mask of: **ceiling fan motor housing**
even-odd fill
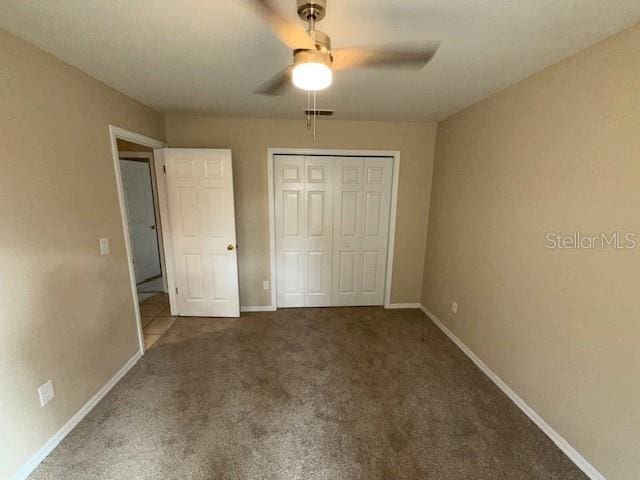
[[[323,64],[331,68],[332,66],[333,60],[329,51],[321,50],[296,50],[294,53],[294,66],[307,63],[318,63]]]
[[[325,17],[326,13],[326,0],[297,0],[297,10],[299,17],[305,21],[307,21],[312,18],[315,21],[321,21]]]

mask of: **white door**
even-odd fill
[[[276,255],[277,305],[281,307],[331,306],[331,297],[333,182],[333,157],[310,157],[277,155],[274,160],[276,239]]]
[[[389,158],[364,158],[362,218],[362,229],[360,257],[361,275],[359,294],[359,305],[383,305],[387,261],[393,167],[393,160]]]
[[[176,296],[176,309],[179,316],[210,316],[239,317],[239,298],[232,160],[230,150],[196,149],[163,149],[166,172],[171,245]]]
[[[362,228],[363,182],[364,160],[360,158],[337,157],[335,163],[336,183],[335,181],[334,236],[333,277],[333,305],[340,306],[359,305],[359,296],[361,275],[361,250],[362,246],[361,237]]]
[[[333,305],[339,306],[356,305],[362,306],[373,305],[383,305],[389,228],[389,220],[393,166],[391,158],[354,158],[336,157],[335,170],[336,179],[335,192],[334,227],[333,283]]]
[[[333,180],[334,161],[332,157],[317,157],[305,157],[305,164],[306,182],[305,189],[307,237],[306,264],[306,289],[305,306],[314,307],[331,306],[331,284],[333,221],[332,223],[333,201]]]
[[[136,282],[141,283],[151,278],[161,275],[161,271],[157,233],[157,229],[151,180],[150,163],[145,161],[120,160],[120,163],[127,213],[130,238],[133,250],[133,258],[135,270]]]

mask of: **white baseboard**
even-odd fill
[[[418,303],[391,303],[386,305],[385,306],[386,309],[420,309],[422,304]]]
[[[263,312],[276,311],[277,309],[276,307],[272,306],[241,306],[240,309],[241,312]]]
[[[241,306],[240,309],[241,312],[265,312],[276,311],[278,307],[270,306]],[[422,304],[418,303],[393,303],[385,306],[386,309],[420,309]]]
[[[119,381],[137,362],[142,356],[142,352],[138,351],[90,400],[57,431],[10,479],[12,480],[25,480],[35,469],[56,447],[73,429],[95,406]]]
[[[594,467],[574,448],[520,397],[501,379],[468,347],[452,332],[432,313],[424,306],[424,305],[420,305],[421,310],[484,372],[516,405],[519,408],[531,419],[575,464],[581,470],[592,480],[606,480],[606,478]]]

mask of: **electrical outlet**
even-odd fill
[[[265,290],[269,290],[269,281],[263,281],[263,289]]]
[[[41,406],[44,406],[55,397],[55,393],[53,385],[52,380],[49,380],[38,388],[38,392]]]
[[[451,307],[451,309],[452,313],[457,314],[458,305],[456,301],[453,301]]]
[[[110,253],[109,239],[107,238],[101,238],[99,241],[101,255],[104,255]]]

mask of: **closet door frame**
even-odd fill
[[[391,295],[392,276],[395,247],[395,240],[400,159],[400,151],[374,150],[350,150],[315,149],[268,148],[267,154],[269,213],[270,241],[270,275],[271,305],[264,310],[277,310],[276,251],[275,212],[274,158],[277,155],[323,156],[334,157],[338,156],[355,157],[393,157],[393,172],[389,226],[388,250],[385,275],[384,302],[384,308],[395,308],[390,299]]]

